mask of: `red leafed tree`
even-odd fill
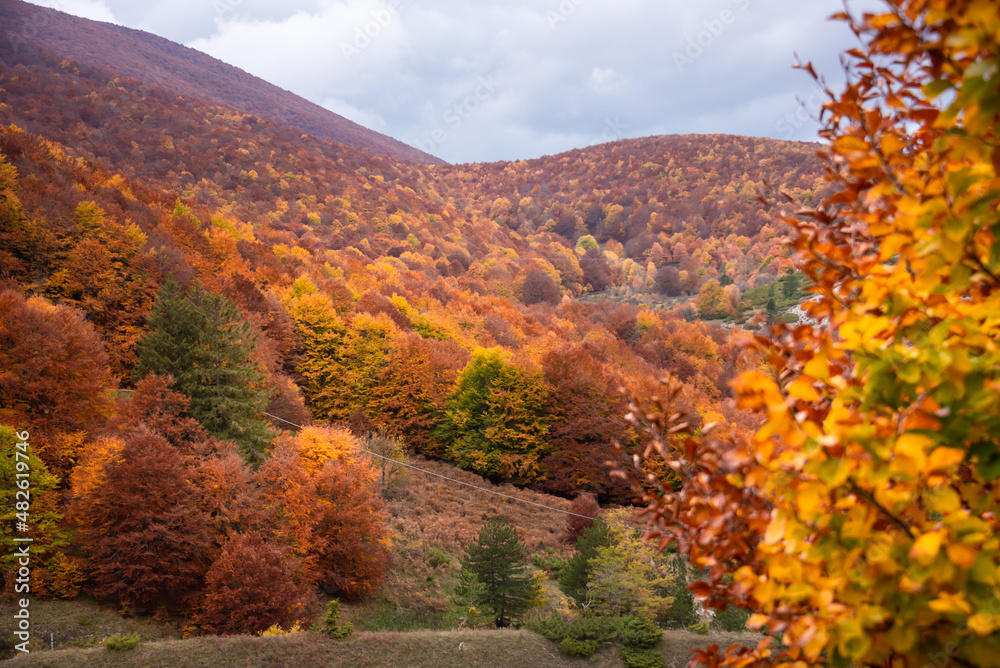
[[[444,446],[430,434],[440,420],[455,379],[467,360],[467,352],[452,342],[427,340],[414,333],[402,335],[397,350],[383,373],[382,380],[375,392],[380,406],[379,419],[391,434],[405,440],[408,446],[425,455],[440,457],[444,456]]]
[[[127,430],[136,429],[142,424],[166,438],[171,444],[185,452],[190,452],[195,445],[204,442],[210,437],[198,421],[185,415],[190,400],[186,395],[171,389],[172,381],[171,377],[151,373],[137,383],[135,391],[119,405],[118,418],[121,427]]]
[[[207,517],[197,508],[197,491],[190,482],[182,455],[161,436],[143,427],[125,435],[121,448],[93,450],[93,456],[106,458],[103,462],[88,462],[89,452],[85,455],[80,467],[81,472],[90,471],[95,463],[100,465],[100,478],[90,485],[74,474],[74,498],[70,514],[78,520],[80,541],[87,555],[87,564],[93,573],[94,591],[98,597],[118,601],[135,609],[181,603],[194,591],[206,570],[209,545]]]
[[[208,634],[228,635],[257,633],[274,625],[289,626],[296,622],[307,623],[314,600],[312,593],[296,582],[285,560],[281,548],[254,534],[235,534],[225,544],[220,555],[208,571],[206,577],[205,596],[201,610],[194,620]]]
[[[577,496],[573,501],[570,508],[571,515],[567,515],[564,539],[567,543],[574,544],[583,534],[586,529],[592,526],[599,510],[599,506],[595,498],[591,494],[584,493]]]
[[[616,442],[629,443],[635,438],[632,429],[623,421],[626,405],[603,368],[583,345],[549,351],[542,360],[545,379],[551,389],[549,410],[556,419],[550,425],[549,441],[554,452],[543,461],[548,477],[538,486],[546,491],[568,495],[582,490],[624,502],[630,501],[632,495],[628,485],[611,475],[606,463],[614,454],[612,448]]]
[[[350,600],[377,589],[384,579],[390,563],[389,538],[380,492],[373,469],[366,463],[353,458],[347,458],[336,462],[328,461],[316,476],[316,491],[319,503],[315,533],[317,537],[316,550],[320,587],[329,594],[339,596]]]
[[[73,462],[61,457],[54,447],[58,433],[86,431],[100,424],[108,415],[110,404],[108,393],[111,381],[108,360],[99,337],[79,313],[71,308],[54,305],[40,298],[26,299],[15,289],[0,289],[0,422],[30,428],[33,445],[53,473],[65,473]]]
[[[228,442],[220,442],[223,451],[210,456],[201,457],[193,464],[191,481],[198,490],[199,509],[206,514],[215,542],[220,546],[231,536],[235,534],[266,531],[273,528],[276,518],[266,512],[261,491],[254,483],[252,473],[233,445]]]

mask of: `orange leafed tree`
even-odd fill
[[[329,594],[349,599],[374,591],[382,584],[390,565],[389,536],[380,491],[375,471],[367,462],[352,457],[339,461],[327,461],[315,477],[316,491],[319,503],[315,526],[317,566],[319,573],[319,586]]]
[[[749,443],[698,436],[674,408],[680,387],[672,383],[652,406],[634,406],[633,418],[654,436],[647,454],[658,451],[684,480],[680,491],[663,487],[647,497],[647,513],[658,526],[663,546],[672,539],[696,567],[709,569],[708,581],[694,585],[695,593],[717,607],[734,604],[752,609],[751,626],[782,634],[783,649],[765,639],[754,649],[712,647],[695,655],[705,665],[759,665],[1000,666],[1000,341],[1000,143],[996,134],[1000,116],[1000,20],[995,1],[886,0],[884,11],[857,18],[842,14],[864,45],[845,54],[850,77],[843,93],[831,93],[823,111],[828,177],[837,190],[821,206],[790,221],[798,261],[818,299],[806,306],[817,325],[780,326],[754,344],[767,358],[767,370],[746,372],[734,383],[740,405],[758,412],[763,423]]]
[[[225,544],[220,555],[206,574],[205,597],[200,610],[194,620],[206,633],[222,635],[248,634],[257,633],[276,625],[288,627],[296,622],[307,623],[313,598],[311,593],[294,579],[279,547],[254,534],[235,534]]]
[[[75,452],[62,453],[57,446],[58,435],[90,430],[109,414],[110,407],[109,392],[111,380],[107,357],[100,339],[81,314],[71,308],[52,304],[41,298],[25,299],[17,290],[0,288],[0,420],[21,429],[29,429],[33,437],[31,444],[54,473],[63,474],[72,466]]]
[[[78,520],[80,543],[87,555],[87,564],[93,575],[94,591],[97,596],[128,605],[133,609],[183,603],[196,589],[208,566],[209,537],[207,517],[197,510],[197,490],[190,484],[183,456],[161,436],[143,427],[104,447],[89,451],[74,474],[71,515]]]
[[[309,428],[292,437],[286,436],[279,439],[274,451],[255,476],[260,485],[267,512],[277,518],[271,534],[279,542],[289,546],[289,556],[297,561],[297,577],[318,586],[332,595],[353,598],[376,589],[383,580],[389,565],[389,536],[375,469],[359,458],[358,441],[345,430]]]

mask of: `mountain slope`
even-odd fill
[[[727,136],[656,137],[625,141],[530,161],[459,166],[414,164],[302,133],[300,129],[104,70],[29,41],[0,40],[0,282],[11,281],[22,291],[82,310],[109,350],[111,373],[129,385],[149,310],[166,276],[228,295],[258,332],[258,362],[273,389],[272,414],[306,422],[303,392],[315,418],[367,430],[384,428],[424,455],[458,461],[441,435],[453,388],[473,354],[522,381],[514,399],[530,403],[532,444],[502,460],[523,468],[472,470],[567,496],[584,489],[608,499],[629,500],[628,491],[604,467],[609,442],[634,443],[616,387],[645,398],[656,392],[654,379],[667,370],[688,385],[684,396],[698,419],[746,430],[745,418],[728,402],[728,384],[743,362],[724,330],[695,321],[697,316],[742,318],[792,268],[775,185],[805,204],[823,189],[821,166],[811,145]],[[80,21],[110,40],[82,50],[123,52],[131,34]],[[311,317],[337,336],[321,342]],[[698,295],[698,312],[684,304]]]
[[[198,51],[145,32],[75,17],[65,13],[15,0],[0,0],[0,43],[15,53],[30,43],[81,64],[108,71],[158,87],[177,95],[196,98],[298,128],[315,136],[400,160],[431,164],[443,164],[442,160],[386,136],[365,128],[300,97]]]

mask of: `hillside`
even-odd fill
[[[776,184],[804,202],[820,192],[820,168],[808,145],[720,136],[665,137],[617,143],[535,161],[466,166],[417,166],[306,136],[288,126],[167,93],[27,45],[0,60],[1,151],[16,171],[8,176],[8,218],[0,233],[0,269],[26,291],[82,309],[105,342],[117,383],[132,386],[136,343],[146,330],[145,320],[167,274],[186,284],[195,280],[235,301],[258,334],[258,360],[283,417],[308,420],[301,394],[316,419],[386,428],[422,454],[453,459],[436,434],[454,381],[475,350],[496,347],[528,377],[545,377],[536,451],[514,453],[512,462],[538,461],[537,470],[514,476],[518,463],[479,472],[567,495],[583,489],[623,502],[630,494],[607,476],[602,450],[612,442],[636,443],[633,431],[614,417],[624,412],[619,386],[641,397],[653,393],[659,368],[690,384],[689,403],[706,422],[722,417],[735,430],[750,425],[728,402],[727,384],[744,362],[726,333],[693,321],[698,312],[683,305],[714,281],[718,290],[717,310],[739,312],[790,267]],[[351,372],[330,366],[330,354],[312,350],[299,304],[316,299],[351,339],[378,332],[389,341],[377,354],[376,370]],[[673,311],[575,299],[590,294],[650,294],[661,289],[682,307]],[[327,380],[345,374],[380,378],[377,397],[360,383],[331,404],[319,398]],[[428,383],[403,404],[391,394],[419,359]],[[100,235],[85,230],[81,206],[103,221]],[[344,360],[348,365],[361,363],[360,349]]]
[[[27,46],[39,47],[86,66],[140,81],[145,85],[158,87],[173,96],[198,99],[239,112],[248,113],[296,128],[320,138],[358,148],[399,160],[440,165],[441,160],[396,140],[363,127],[302,98],[205,54],[143,31],[78,18],[62,12],[16,0],[0,0],[0,39],[11,52],[18,53]]]
[[[406,666],[417,668],[458,668],[477,667],[535,668],[541,659],[546,667],[565,668],[588,666],[596,668],[622,668],[623,664],[618,647],[607,647],[590,658],[572,658],[561,654],[554,643],[526,630],[465,631],[402,633],[361,633],[346,641],[334,641],[315,633],[266,638],[239,637],[143,642],[136,650],[113,652],[102,647],[54,652],[37,652],[18,660],[18,664],[28,667],[63,668],[84,665],[94,668],[130,667],[155,668],[176,668],[237,665],[244,667],[286,666],[292,668],[371,666],[381,668],[399,667],[404,656]],[[756,640],[751,634],[717,633],[702,635],[681,631],[668,631],[656,648],[664,657],[666,668],[686,667],[691,649],[701,649],[713,643],[725,646],[735,643],[751,644]]]
[[[610,471],[650,444],[650,436],[624,421],[629,399],[652,400],[664,371],[676,377],[693,428],[716,422],[719,437],[745,437],[757,423],[733,403],[729,382],[756,363],[735,334],[705,320],[743,316],[792,274],[782,211],[822,195],[822,169],[810,145],[715,135],[629,140],[531,161],[460,166],[419,164],[368,146],[348,145],[232,101],[179,94],[175,78],[155,80],[97,57],[94,38],[107,39],[100,51],[161,54],[131,32],[54,15],[35,41],[0,42],[0,445],[15,449],[15,426],[30,425],[37,501],[51,519],[37,528],[39,595],[72,598],[82,593],[163,621],[181,615],[190,632],[258,629],[267,620],[317,619],[321,601],[336,596],[359,630],[446,629],[459,624],[452,597],[460,584],[458,560],[487,520],[512,516],[527,553],[549,575],[536,599],[549,612],[571,604],[554,575],[572,550],[558,541],[565,519],[411,476],[406,491],[392,490],[360,454],[363,447],[412,458],[426,468],[564,509],[583,492],[605,505],[631,503],[636,491]],[[242,577],[241,586],[281,590],[283,597],[266,616],[245,620],[230,614],[223,582]],[[170,525],[155,554],[133,533]],[[691,609],[662,619],[682,627],[695,623]],[[670,478],[662,459],[648,462],[647,473]],[[7,23],[28,11],[15,3]],[[623,303],[638,295],[650,301],[642,306]]]
[[[683,664],[725,666],[1000,666],[1000,88],[995,86],[1000,18],[991,4],[890,0],[884,13],[840,14],[860,43],[843,55],[844,90],[824,90],[822,147],[725,135],[646,137],[525,161],[464,165],[423,164],[332,141],[290,123],[177,92],[173,77],[152,83],[94,55],[101,49],[123,60],[161,43],[86,22],[67,24],[65,45],[47,18],[0,38],[0,583],[0,650],[26,665],[597,665],[651,668]],[[162,44],[142,57],[188,57]],[[4,25],[28,9],[7,3]],[[194,67],[177,80],[210,82]]]

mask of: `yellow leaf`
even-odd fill
[[[820,507],[823,497],[819,485],[806,483],[799,487],[796,499],[800,514],[805,518],[814,516]]]
[[[819,401],[821,396],[813,386],[811,380],[804,377],[800,377],[789,385],[787,390],[789,395],[795,398],[812,403]]]
[[[914,543],[909,554],[910,558],[915,560],[919,564],[925,566],[933,562],[940,550],[943,537],[943,533],[939,531],[935,531],[923,535]]]
[[[938,447],[930,454],[927,464],[927,468],[932,471],[937,471],[947,469],[957,465],[962,462],[965,456],[965,452],[960,449],[949,447]]]
[[[918,633],[915,624],[897,621],[893,626],[889,633],[889,642],[893,650],[900,653],[906,653],[915,645],[918,639]]]
[[[960,613],[969,614],[971,611],[971,607],[965,599],[964,591],[956,594],[951,594],[947,592],[941,592],[938,598],[932,601],[928,604],[931,609],[937,612],[946,614],[953,613]]]
[[[978,635],[983,636],[989,635],[1000,629],[1000,615],[996,614],[978,613],[969,617],[967,624],[968,628]]]
[[[871,647],[871,638],[865,631],[857,620],[849,619],[838,624],[838,648],[841,654],[846,657],[857,660],[862,658],[868,651]]]
[[[925,491],[925,498],[929,510],[943,514],[948,514],[957,510],[961,507],[961,499],[956,491],[949,486],[944,486],[937,489],[932,489]]]
[[[770,545],[776,544],[782,540],[784,536],[786,528],[786,520],[784,516],[779,513],[774,513],[765,533],[764,543]]]
[[[894,449],[896,453],[904,455],[913,462],[916,467],[921,470],[926,466],[927,460],[927,450],[935,443],[929,438],[921,434],[909,432],[902,435],[897,439]]]
[[[977,551],[969,546],[961,543],[958,543],[947,546],[946,550],[949,560],[964,570],[972,568],[977,556]]]
[[[894,135],[889,134],[882,136],[881,143],[882,152],[888,155],[896,152],[903,148],[907,145],[905,141]]]

